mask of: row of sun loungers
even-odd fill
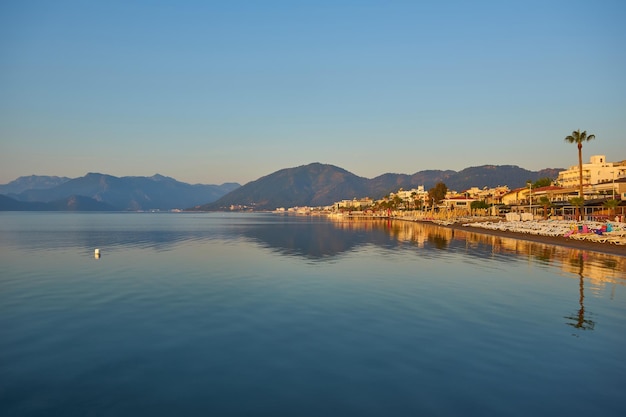
[[[572,239],[614,244],[617,245],[626,245],[626,223],[611,223],[609,228],[606,223],[593,222],[575,223],[569,221],[549,220],[547,221],[488,221],[468,223],[464,223],[463,226],[482,228],[493,230],[508,231],[517,233],[538,235],[545,236],[561,236]]]

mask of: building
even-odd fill
[[[353,200],[343,200],[334,204],[339,209],[343,208],[346,209],[362,209],[373,205],[374,201],[369,197],[358,199],[354,198]]]
[[[471,203],[475,201],[479,201],[478,199],[459,195],[455,196],[447,197],[442,201],[442,205],[447,209],[463,209],[469,212],[471,209]]]
[[[584,163],[582,167],[583,175],[583,185],[589,185],[593,186],[599,184],[613,183],[615,180],[626,177],[626,161],[616,162],[618,163],[606,162],[606,155],[592,155],[589,163]],[[578,164],[566,170],[559,173],[557,180],[558,185],[567,188],[578,188],[580,183],[579,170]],[[584,193],[587,194],[587,190],[592,190],[592,188],[587,188]]]

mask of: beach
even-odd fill
[[[464,226],[463,223],[454,223],[450,224],[440,224],[440,226],[452,229],[504,237],[524,240],[541,243],[597,252],[601,253],[626,257],[626,245],[619,245],[611,244],[607,242],[603,243],[586,240],[578,240],[562,236],[548,236],[533,234],[515,232],[507,230],[499,230],[468,226]]]

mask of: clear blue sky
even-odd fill
[[[318,162],[333,164],[368,179],[389,172],[409,174],[426,169],[460,169],[487,164],[510,164],[533,170],[578,164],[576,147],[563,141],[576,128],[595,134],[597,138],[583,147],[585,161],[591,154],[605,154],[610,162],[626,158],[626,2],[616,1],[294,1],[6,1],[0,2],[0,184],[30,174],[78,177],[94,171],[118,176],[163,174],[185,182],[215,184],[232,181],[245,183],[283,168]]]

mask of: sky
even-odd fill
[[[54,1],[8,0],[0,2],[0,185],[29,174],[78,177],[93,171],[118,176],[150,176],[157,173],[190,183],[217,184],[228,182],[246,183],[285,168],[317,162],[334,165],[370,179],[385,173],[411,173],[432,169],[458,170],[481,165],[516,165],[526,169],[563,168],[578,164],[576,147],[563,139],[579,128],[597,137],[583,146],[583,159],[601,153],[610,161],[626,160],[626,2],[620,0],[438,1],[251,1]]]

